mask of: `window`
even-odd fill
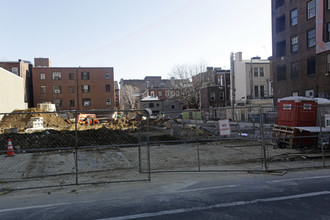
[[[277,69],[277,81],[287,80],[286,79],[286,65],[281,65],[283,66],[278,66]]]
[[[299,92],[292,92],[292,96],[297,97],[295,96],[299,96]]]
[[[298,22],[297,18],[298,20],[297,15],[297,9],[295,9],[290,12],[291,26],[293,26],[297,25],[297,20]]]
[[[61,80],[61,72],[53,72],[52,75],[52,79],[55,80]]]
[[[83,98],[82,101],[83,106],[87,107],[90,106],[91,106],[91,102],[90,98]]]
[[[260,96],[261,98],[265,97],[264,94],[265,94],[264,87],[265,86],[260,86]]]
[[[110,79],[110,73],[106,73],[105,75],[105,79],[108,80]]]
[[[74,80],[74,73],[69,73],[69,80]]]
[[[276,19],[276,33],[277,33],[281,32],[285,30],[285,16],[282,16]]]
[[[223,86],[224,84],[224,76],[222,74],[220,77],[220,86]]]
[[[283,5],[284,5],[285,1],[286,0],[276,0],[275,5],[276,9]]]
[[[12,73],[14,73],[14,74],[19,76],[18,69],[18,67],[12,67]]]
[[[160,92],[158,94],[160,98],[162,95],[162,91],[158,91]]]
[[[277,53],[277,57],[282,57],[286,55],[286,41],[284,41],[277,43],[276,46]]]
[[[84,80],[89,80],[90,78],[89,72],[81,72],[81,79]]]
[[[45,80],[45,75],[46,74],[42,73],[40,75],[40,80]]]
[[[42,94],[46,94],[46,86],[41,86],[40,89],[40,93]]]
[[[83,85],[81,86],[82,90],[82,93],[89,93],[90,91],[90,85]]]
[[[298,37],[296,36],[294,37],[292,37],[291,40],[291,50],[293,53],[298,51]]]
[[[165,91],[165,96],[169,97],[167,96],[169,96],[169,91]]]
[[[70,94],[74,93],[74,88],[75,87],[71,86],[69,88],[69,93],[72,93]]]
[[[261,67],[259,68],[260,76],[261,77],[265,76],[264,75],[264,69],[265,68]]]
[[[224,92],[220,92],[220,100],[224,100]]]
[[[254,69],[254,76],[257,77],[258,77],[258,68],[256,66]]]
[[[106,98],[106,105],[111,105],[111,99],[110,98]]]
[[[55,102],[56,107],[61,107],[62,105],[62,99],[54,99],[54,104]]]
[[[172,105],[172,109],[175,109],[175,107],[176,106]]]
[[[70,107],[74,107],[75,105],[75,101],[74,100],[70,100]]]
[[[255,98],[256,98],[260,97],[257,95],[259,95],[259,91],[258,86],[254,86]]]
[[[316,2],[317,1],[313,0],[307,3],[307,11],[308,19],[315,17],[316,13]]]
[[[108,84],[106,84],[105,87],[106,92],[110,92],[110,85]]]
[[[330,7],[330,0],[327,0],[327,8],[329,11]]]
[[[153,108],[154,107],[154,103],[149,103],[149,108]]]
[[[215,101],[215,92],[211,92],[210,95],[210,101]]]
[[[150,96],[154,96],[154,91],[150,91]]]
[[[298,63],[296,62],[294,63],[292,63],[291,66],[291,79],[297,79],[298,77]]]
[[[330,41],[330,23],[327,23],[327,37],[326,41]]]
[[[61,86],[53,86],[53,92],[54,94],[58,94],[61,93]]]
[[[315,58],[316,57],[312,57],[308,59],[307,62],[307,75],[312,75],[316,73]]]
[[[305,97],[310,98],[314,98],[314,90],[306,90],[305,93]]]
[[[315,41],[316,36],[316,32],[314,28],[313,30],[308,31],[308,47],[312,47],[315,46],[316,40]]]
[[[180,94],[180,92],[178,91],[176,91],[176,96],[179,96]]]
[[[328,54],[327,57],[327,73],[330,73],[330,54]]]

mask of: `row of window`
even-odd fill
[[[62,73],[60,72],[53,72],[52,75],[52,79],[55,80],[61,80],[62,78]],[[81,72],[81,80],[89,80],[90,78],[90,73],[88,72]],[[40,76],[40,80],[44,80],[46,79],[46,75],[45,73],[41,73]],[[73,80],[75,79],[74,75],[76,74],[73,73],[69,73],[69,80]],[[105,79],[108,80],[110,79],[110,73],[105,73]]]
[[[215,101],[216,100],[216,96],[215,92],[211,92],[210,95],[210,101]],[[224,92],[220,92],[219,95],[219,100],[224,100],[225,98]]]
[[[52,87],[54,88],[52,89],[54,94],[57,94],[62,93],[62,86],[57,85]],[[81,92],[84,93],[90,93],[90,85],[81,85]],[[46,94],[46,86],[41,86],[40,89],[40,93],[42,94]],[[73,86],[69,86],[69,93],[75,93],[75,87]],[[105,86],[105,92],[110,92],[110,86],[111,85],[107,84]]]
[[[92,106],[91,105],[91,99],[89,98],[82,98],[82,105],[86,107]],[[62,105],[62,99],[54,99],[54,102],[57,107],[61,107]],[[69,103],[70,107],[75,107],[76,103],[75,105],[75,100],[69,100]],[[111,105],[111,100],[110,98],[106,98],[106,105]]]
[[[307,46],[308,48],[313,47],[316,45],[316,30],[314,29],[307,31]],[[281,57],[286,56],[286,42],[285,40],[276,44],[277,57]],[[291,37],[291,52],[294,53],[298,52],[298,36],[295,36]],[[330,22],[329,25],[328,34],[330,37]]]
[[[287,66],[285,65],[281,65],[277,66],[277,81],[287,80]],[[312,58],[307,59],[307,75],[312,75],[316,74],[316,64],[315,57],[310,57]],[[299,71],[299,64],[298,62],[294,62],[290,64],[290,67],[291,79],[296,79],[300,76],[298,75]],[[328,71],[330,71],[330,53],[327,57],[327,63]]]
[[[257,68],[259,67],[254,67],[254,77],[259,77],[257,76],[264,77],[264,67],[261,67]]]
[[[312,0],[307,3],[307,19],[310,19],[315,17],[316,15],[316,0]],[[284,15],[276,19],[276,34],[285,30],[285,15]],[[298,23],[298,9],[296,8],[290,11],[290,25],[293,26],[297,25]],[[284,5],[284,0],[277,0],[276,3],[276,8],[280,7],[280,6]],[[330,0],[326,0],[328,1],[328,9],[330,9],[329,7],[330,5]]]

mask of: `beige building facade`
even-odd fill
[[[1,102],[0,109],[0,113],[9,113],[16,109],[26,109],[27,107],[27,103],[25,103],[25,99],[24,82],[23,78],[16,75],[0,67],[0,104]],[[2,119],[3,115],[4,114],[0,114],[0,120]]]

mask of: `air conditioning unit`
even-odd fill
[[[56,90],[53,92],[57,93],[60,93],[60,90]]]
[[[106,102],[106,105],[111,105],[111,102]]]

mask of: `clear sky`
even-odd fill
[[[142,79],[146,76],[157,75],[167,79],[173,66],[179,64],[192,63],[201,61],[206,62],[208,66],[230,68],[229,60],[231,52],[243,51],[243,59],[248,59],[254,56],[258,55],[265,59],[271,56],[271,0],[140,0],[12,0],[0,0],[0,18],[1,24],[0,61],[15,61],[19,59],[28,60],[33,62],[35,57],[46,57],[50,58],[54,67],[114,67],[115,80],[123,79]]]

